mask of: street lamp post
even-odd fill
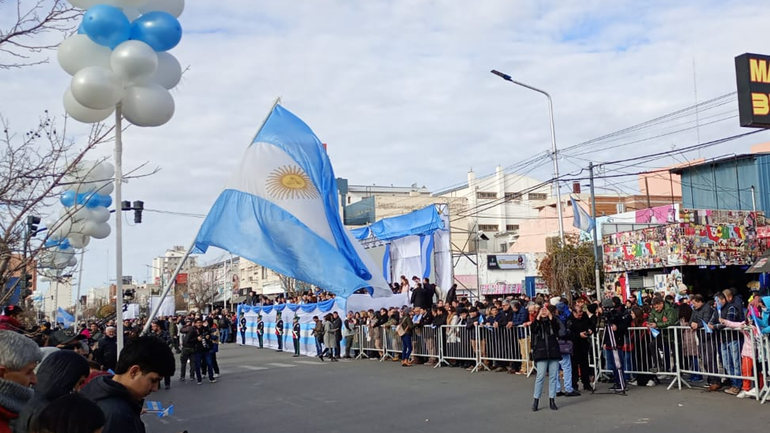
[[[496,70],[490,70],[492,74],[496,75],[509,82],[545,95],[548,101],[552,147],[551,151],[553,160],[554,175],[557,203],[557,210],[559,234],[561,245],[564,245],[564,231],[562,211],[561,196],[559,185],[559,173],[557,147],[555,133],[553,107],[551,96],[545,91],[518,81],[513,80],[511,76]]]

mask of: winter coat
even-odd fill
[[[23,333],[24,329],[22,324],[17,320],[14,317],[5,315],[0,315],[0,330],[8,330],[20,333]]]
[[[102,433],[145,433],[145,427],[140,417],[143,405],[142,401],[135,400],[124,386],[107,376],[102,376],[94,379],[81,390],[81,394],[98,405],[105,415],[106,422]]]
[[[415,325],[412,320],[409,314],[405,314],[400,323],[399,324],[406,332],[403,334],[412,336]]]
[[[19,433],[25,433],[29,431],[29,427],[33,419],[37,418],[49,403],[58,398],[71,393],[81,378],[88,377],[90,373],[88,362],[84,357],[72,351],[61,350],[50,354],[40,365],[37,372],[38,382],[34,387],[35,395],[23,409],[14,425],[14,432]]]
[[[94,352],[94,359],[106,370],[114,370],[116,366],[118,354],[117,343],[117,337],[111,337],[105,336],[98,344],[97,348]]]
[[[560,328],[559,321],[556,317],[551,319],[539,319],[533,322],[532,326],[532,349],[533,355],[532,359],[535,361],[550,360],[561,360],[562,356],[560,350],[558,340],[558,333]]]
[[[323,323],[324,335],[323,340],[324,338],[324,346],[329,347],[327,348],[332,348],[336,347],[336,335],[331,321],[325,320]]]
[[[713,309],[708,303],[704,303],[702,307],[698,309],[693,308],[690,324],[695,323],[699,329],[703,329],[703,325],[704,321],[707,324],[711,322],[713,317]]]

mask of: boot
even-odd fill
[[[535,398],[532,407],[532,411],[536,411],[538,410],[539,400],[538,398]]]
[[[554,398],[550,398],[549,401],[550,409],[553,410],[558,410],[558,408],[555,403],[555,399]]]

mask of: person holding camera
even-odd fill
[[[558,333],[560,328],[558,320],[548,308],[541,308],[535,320],[531,325],[532,339],[532,358],[535,362],[537,372],[534,391],[534,399],[532,410],[537,412],[546,374],[549,376],[549,405],[552,410],[558,409],[555,403],[557,382],[559,375],[559,362],[562,358],[558,340]]]
[[[195,374],[199,386],[202,382],[201,368],[204,361],[208,372],[209,382],[215,383],[213,367],[210,352],[212,345],[211,336],[208,330],[204,328],[202,318],[196,318],[193,328],[188,332],[186,341],[184,347],[194,347]]]

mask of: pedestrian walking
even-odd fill
[[[558,319],[554,317],[548,308],[543,307],[540,310],[536,319],[532,325],[532,338],[533,356],[537,372],[534,391],[534,399],[532,410],[537,411],[544,384],[546,373],[549,377],[549,405],[552,410],[558,409],[555,403],[556,393],[556,388],[559,372],[559,362],[562,358],[560,351],[558,339],[559,326]]]

